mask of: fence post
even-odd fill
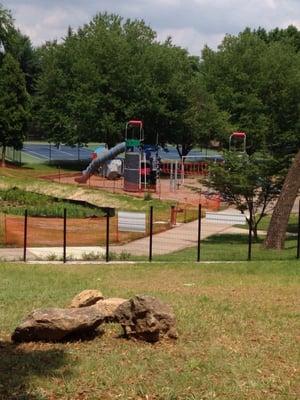
[[[198,211],[198,236],[197,253],[197,262],[200,262],[200,252],[201,234],[201,222],[202,206],[203,205],[199,204]]]
[[[153,261],[152,260],[152,256],[153,238],[153,206],[150,206],[150,219],[149,224],[150,222],[149,240],[149,262]]]
[[[297,245],[297,259],[299,259],[300,257],[300,199],[299,201],[298,218],[298,228]]]
[[[171,222],[171,226],[175,226],[176,224],[176,210],[175,205],[171,205],[171,219],[170,217]]]
[[[252,255],[252,219],[250,216],[249,222],[249,226],[248,243],[248,256],[247,260],[250,261],[251,261]]]
[[[23,257],[23,261],[26,262],[27,256],[27,234],[28,216],[28,212],[26,208],[24,216],[24,240]]]
[[[110,239],[109,234],[110,224],[109,209],[107,209],[106,212],[106,262],[109,262],[109,241]]]
[[[63,231],[63,263],[66,263],[66,259],[67,259],[66,255],[67,237],[67,212],[66,208],[64,208],[64,212]]]

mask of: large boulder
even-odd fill
[[[123,328],[125,336],[129,338],[134,338],[150,342],[156,342],[164,338],[169,338],[176,339],[177,337],[175,316],[171,307],[168,305],[153,297],[144,295],[146,296],[136,296],[120,305],[115,312],[115,321],[120,323]]]
[[[105,318],[105,322],[116,322],[115,312],[120,305],[127,301],[127,299],[119,298],[106,298],[108,299],[101,300],[96,303],[95,306],[104,317]]]
[[[55,308],[35,310],[17,327],[12,335],[12,341],[17,342],[44,341],[60,341],[75,337],[84,337],[96,333],[97,328],[104,322],[105,317],[96,306],[91,306],[82,308],[66,309]]]
[[[84,290],[74,297],[70,305],[71,308],[78,308],[90,306],[98,302],[98,301],[103,299],[104,297],[100,291],[96,290]]]

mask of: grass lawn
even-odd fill
[[[298,215],[295,213],[291,213],[290,217],[289,218],[289,222],[287,232],[293,233],[297,233],[298,227]],[[260,230],[267,231],[268,229],[271,218],[271,215],[265,215],[267,216],[263,217],[258,226],[258,230]],[[246,225],[235,225],[240,228],[247,229],[248,231],[248,226]]]
[[[56,182],[52,182],[44,179],[40,179],[41,176],[53,173],[57,173],[57,168],[49,166],[37,165],[31,168],[0,168],[0,190],[16,187],[20,189],[56,197],[69,199],[84,200],[101,207],[113,207],[125,210],[149,210],[150,204],[155,207],[157,215],[170,216],[170,206],[175,202],[163,201],[156,199],[148,200],[124,194],[115,194],[102,190],[81,186],[69,184],[61,184]],[[67,171],[61,170],[62,173]]]
[[[13,215],[24,215],[26,208],[29,216],[36,216],[59,217],[63,217],[64,208],[66,208],[69,217],[80,218],[95,216],[102,216],[105,214],[103,210],[86,205],[76,204],[49,196],[22,190],[18,188],[11,188],[6,190],[0,189],[1,209],[1,213]]]
[[[0,264],[1,305],[0,322],[0,398],[33,400],[50,399],[146,399],[150,400],[241,399],[299,399],[300,390],[299,367],[300,296],[299,261],[278,261],[209,265],[186,264],[118,265],[82,265],[73,266]],[[119,337],[120,328],[114,325],[106,326],[104,335],[91,341],[56,344],[35,343],[15,346],[10,341],[10,334],[23,316],[37,307],[66,306],[75,294],[86,288],[101,289],[105,296],[129,297],[137,293],[151,294],[171,304],[174,308],[178,323],[179,339],[174,343],[149,344],[129,341]]]
[[[247,260],[248,254],[248,234],[217,234],[212,236],[211,236],[201,242],[200,254],[202,261],[236,261]],[[259,238],[258,242],[254,242],[252,246],[252,260],[295,260],[297,252],[297,237],[291,236],[286,238],[285,249],[281,251],[264,249],[262,245],[263,239]],[[156,261],[196,261],[197,257],[197,247],[192,247],[169,254],[163,255],[156,255],[152,258]]]

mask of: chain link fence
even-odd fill
[[[12,147],[6,147],[6,155],[5,157],[6,161],[16,164],[21,165],[22,161],[22,154],[21,150],[17,150]],[[0,147],[0,153],[2,156],[2,147]]]

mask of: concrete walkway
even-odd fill
[[[193,247],[197,245],[198,229],[198,221],[191,221],[193,222],[180,224],[169,230],[153,235],[153,255],[160,255],[167,254],[182,250],[189,247]],[[143,256],[147,257],[149,253],[149,237],[145,237],[122,245],[110,245],[110,251],[119,254],[123,252],[129,253],[134,256]],[[231,223],[217,223],[208,221],[204,218],[201,225],[201,238],[202,240],[210,236],[220,233],[224,233],[247,234],[247,230],[233,227]],[[62,259],[63,255],[62,247],[38,247],[27,249],[27,260],[34,260],[41,259],[51,261]],[[105,258],[105,247],[95,246],[90,246],[86,247],[67,247],[67,259],[82,259],[93,258],[93,254]],[[0,249],[0,259],[11,260],[22,260],[23,256],[23,249],[15,248]],[[228,209],[218,213],[232,213],[240,214],[236,209]]]

